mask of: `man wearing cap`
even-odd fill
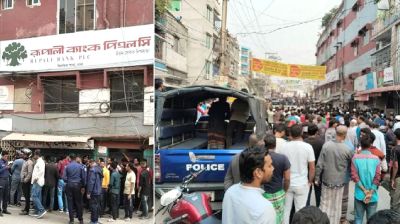
[[[396,122],[393,127],[393,131],[394,131],[399,128],[400,128],[400,115],[396,115],[395,118],[395,122]]]
[[[34,165],[34,164],[31,158],[30,158],[32,154],[31,150],[27,148],[24,148],[23,150],[22,148],[23,158],[25,161],[22,167],[21,171],[21,175],[22,189],[25,200],[25,207],[20,214],[21,215],[28,215],[29,213],[30,206],[31,190],[31,181]]]

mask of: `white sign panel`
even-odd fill
[[[393,82],[394,78],[393,73],[393,68],[391,67],[387,67],[389,68],[385,68],[384,71],[384,83],[391,82]]]
[[[154,87],[152,86],[148,87],[147,86],[144,90],[144,110],[143,114],[144,118],[144,125],[154,125],[154,112],[155,114],[154,105],[155,107],[154,100],[155,102],[154,93]]]
[[[73,33],[6,41],[0,41],[0,72],[27,72],[56,71],[75,70],[101,68],[129,66],[153,64],[154,58],[154,25],[137,26],[93,31],[86,31]]]
[[[357,93],[357,91],[362,91],[366,90],[367,82],[367,76],[365,75],[358,77],[354,80],[354,89]]]
[[[340,70],[336,69],[332,71],[330,71],[330,72],[326,74],[326,79],[323,81],[321,81],[321,84],[332,83],[330,82],[338,81],[339,79],[339,71]]]
[[[88,117],[97,116],[109,116],[110,114],[110,89],[90,89],[88,90],[83,90],[79,91],[79,113],[81,117],[90,116]]]
[[[14,108],[14,86],[12,85],[3,85],[1,86],[0,87],[0,110],[13,110]]]
[[[0,130],[3,131],[12,131],[12,118],[4,118],[0,119]]]

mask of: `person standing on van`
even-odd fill
[[[225,120],[230,118],[230,107],[228,102],[226,102],[227,98],[228,97],[224,96],[220,97],[218,101],[212,104],[208,114],[209,114],[208,131],[208,149],[221,149],[225,148],[226,129]]]
[[[232,104],[231,109],[231,116],[230,121],[227,128],[227,141],[226,139],[227,148],[231,147],[234,144],[242,140],[243,140],[245,128],[246,128],[246,122],[249,116],[249,107],[248,103],[240,99],[236,99]]]

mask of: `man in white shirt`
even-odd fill
[[[400,115],[396,115],[395,118],[395,122],[396,122],[393,127],[393,133],[396,129],[400,128]]]
[[[272,177],[274,168],[273,166],[271,157],[266,150],[258,148],[253,148],[251,149],[247,149],[241,152],[239,159],[241,182],[230,187],[225,193],[223,201],[223,208],[222,223],[225,224],[239,223],[276,224],[276,213],[271,203],[263,197],[264,190],[261,189],[262,184],[268,182]]]
[[[34,158],[36,161],[35,165],[33,169],[31,184],[32,184],[32,197],[35,209],[36,209],[36,214],[35,214],[31,216],[36,217],[39,219],[43,217],[46,213],[46,211],[43,206],[41,202],[41,196],[42,188],[44,184],[45,180],[44,181],[45,169],[45,163],[40,154],[40,150],[38,148],[34,153]]]
[[[311,145],[307,143],[303,142],[302,135],[302,125],[293,125],[290,130],[291,141],[285,144],[285,150],[281,152],[283,154],[287,156],[291,164],[291,179],[289,188],[286,194],[285,208],[284,217],[284,223],[289,224],[289,220],[291,208],[294,200],[296,212],[302,208],[306,206],[307,199],[310,187],[314,180],[315,174],[315,157],[313,149]]]
[[[384,134],[380,131],[379,130],[379,124],[375,123],[372,123],[373,129],[371,130],[372,132],[375,136],[375,141],[373,142],[373,146],[374,146],[380,150],[385,156],[386,154],[386,145],[385,138]]]
[[[275,151],[278,153],[281,153],[284,149],[284,147],[287,141],[283,138],[286,134],[286,128],[284,124],[278,124],[274,126],[274,134],[276,138],[276,147]]]

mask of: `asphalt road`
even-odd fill
[[[22,208],[13,206],[15,207],[9,207],[9,211],[13,214],[9,215],[4,214],[4,216],[0,218],[0,223],[3,224],[59,224],[57,223],[63,224],[67,224],[69,221],[68,214],[64,213],[61,213],[57,211],[49,212],[41,219],[34,218],[34,217],[18,215]],[[129,223],[121,219],[111,223],[118,224],[134,223],[137,224],[153,224],[154,220],[153,218],[145,220],[138,219],[138,214],[134,214],[133,218]],[[85,224],[90,222],[90,213],[85,211],[84,216],[84,222]],[[108,215],[104,218],[99,218],[99,222],[104,224],[108,222],[109,217]],[[119,213],[120,217],[124,217],[124,210],[120,209]],[[78,220],[75,220],[75,223],[79,223]],[[154,215],[151,212],[150,215]]]
[[[379,187],[378,195],[379,194],[378,210],[389,209],[390,207],[390,197],[388,191],[383,188],[384,187]],[[349,190],[349,197],[348,212],[347,216],[348,220],[354,220],[354,184],[355,183],[351,182]],[[168,213],[162,214],[162,212],[160,212],[155,218],[155,223],[158,224],[162,224],[164,219],[168,217]],[[216,202],[211,204],[214,211],[222,207],[222,203],[220,202]],[[155,211],[158,211],[157,210],[160,205],[160,203],[158,199],[157,198],[155,203],[156,207]],[[313,193],[312,195],[312,199],[311,204],[315,206],[315,198]],[[364,218],[364,223],[366,223],[366,218]]]

